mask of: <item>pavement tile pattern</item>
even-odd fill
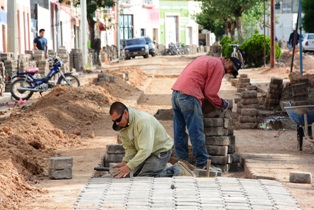
[[[242,210],[261,209],[265,210],[286,209],[284,210],[300,209],[299,205],[284,186],[280,182],[272,180],[254,179],[242,179],[225,177],[207,178],[183,177],[163,178],[141,177],[116,179],[110,178],[91,178],[88,184],[82,191],[75,204],[74,209],[79,210],[105,210],[109,209],[128,210],[204,210],[218,209],[225,210]]]

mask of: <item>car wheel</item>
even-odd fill
[[[151,56],[154,57],[156,56],[156,53],[152,53]]]
[[[148,53],[143,56],[145,59],[149,57],[149,54]]]

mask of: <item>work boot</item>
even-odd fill
[[[195,175],[184,162],[179,161],[173,166],[176,167],[179,171],[179,173],[174,175],[178,176],[190,176],[195,177]]]

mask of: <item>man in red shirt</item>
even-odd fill
[[[174,146],[177,158],[188,161],[188,135],[186,132],[186,126],[190,137],[196,167],[202,168],[206,165],[207,161],[210,157],[205,147],[205,139],[203,117],[202,108],[201,108],[203,100],[206,98],[211,104],[224,110],[228,108],[229,104],[226,100],[221,99],[218,95],[222,80],[225,74],[232,74],[235,78],[238,74],[238,70],[241,68],[241,64],[238,59],[233,57],[225,58],[221,58],[206,56],[201,56],[192,61],[182,72],[176,81],[172,88],[172,106],[174,114],[174,120],[173,124],[174,128]]]

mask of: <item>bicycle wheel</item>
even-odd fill
[[[22,78],[15,80],[14,81],[11,85],[11,89],[10,90],[12,97],[18,100],[22,99],[23,100],[27,100],[32,96],[34,92],[27,90],[19,90],[19,88],[30,88],[32,87],[31,83]]]
[[[238,58],[241,63],[241,66],[243,69],[244,65],[244,60],[241,52],[240,53],[239,49],[237,55],[238,53]]]
[[[59,80],[58,84],[63,85],[67,85],[72,87],[76,87],[80,86],[80,82],[79,82],[78,78],[72,75],[64,75],[64,79],[63,76],[60,81]]]

